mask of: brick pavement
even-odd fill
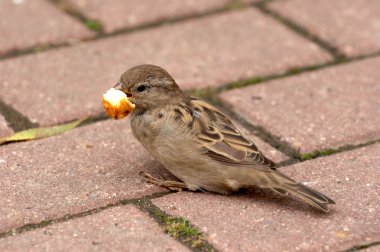
[[[66,214],[74,214],[103,206],[109,204],[114,204],[124,199],[130,199],[142,197],[162,190],[156,187],[142,183],[138,175],[138,171],[145,170],[155,173],[159,166],[144,150],[134,138],[128,125],[125,121],[116,122],[106,121],[79,128],[58,136],[35,141],[3,146],[0,150],[2,160],[0,172],[2,179],[0,183],[1,190],[0,199],[2,203],[0,232],[19,227],[24,225],[62,217]],[[125,149],[132,149],[129,153],[125,154]]]
[[[303,153],[311,152],[315,150],[334,148],[349,144],[356,144],[370,141],[374,139],[380,139],[380,98],[380,87],[378,83],[380,76],[380,56],[369,59],[327,68],[286,78],[282,78],[274,81],[267,82],[263,85],[255,85],[244,88],[232,90],[221,94],[221,99],[235,110],[245,115],[251,123],[261,125]],[[283,127],[287,125],[291,127]]]
[[[8,0],[0,3],[0,137],[34,125],[53,125],[91,115],[98,118],[83,126],[60,135],[33,141],[0,145],[0,251],[7,251],[123,251],[127,250],[172,251],[346,251],[358,250],[379,251],[380,188],[378,179],[380,162],[379,75],[380,57],[378,1],[301,1],[295,0],[249,1],[170,1],[118,1],[24,0]],[[143,183],[137,173],[142,170],[173,179],[143,148],[132,136],[128,120],[116,121],[104,120],[100,103],[101,94],[112,86],[125,69],[140,63],[153,63],[165,67],[183,88],[216,104],[233,118],[267,156],[285,166],[281,168],[283,172],[327,194],[337,201],[329,214],[321,214],[301,202],[258,189],[234,196],[223,196],[206,193],[170,193],[161,188]]]
[[[60,44],[91,37],[93,33],[85,28],[82,24],[61,12],[50,3],[43,0],[35,0],[31,1],[25,0],[6,0],[0,2],[0,33],[2,38],[0,41],[0,55],[12,51],[29,49],[33,47],[45,46],[49,44]]]
[[[135,65],[148,62],[162,66],[169,70],[184,89],[209,86],[216,86],[239,79],[286,70],[298,66],[324,63],[330,59],[329,55],[308,41],[294,34],[254,9],[246,9],[204,17],[186,22],[140,31],[83,44],[77,46],[30,55],[16,59],[9,59],[0,63],[0,98],[5,102],[12,105],[16,110],[21,111],[33,121],[45,125],[60,123],[89,114],[97,114],[103,110],[99,101],[99,94],[114,84],[124,70]],[[26,93],[8,88],[15,85],[30,90]],[[35,98],[53,102],[48,108],[41,102],[36,104]],[[87,97],[86,101],[83,100],[83,92]],[[251,29],[256,33],[246,33]],[[277,43],[281,38],[285,43]],[[35,99],[26,99],[32,95]],[[83,71],[76,71],[79,67]],[[247,51],[253,52],[247,55]],[[205,30],[206,25],[209,29]]]
[[[0,137],[4,137],[9,135],[13,133],[13,132],[9,127],[7,124],[6,119],[5,121],[4,115],[3,117],[0,113]]]
[[[133,28],[137,26],[147,25],[152,23],[161,22],[175,18],[181,18],[198,15],[222,9],[228,6],[229,0],[210,0],[206,1],[198,0],[187,0],[183,1],[169,0],[147,0],[142,2],[138,0],[131,0],[127,1],[119,0],[111,0],[106,1],[102,0],[91,0],[77,1],[69,0],[70,3],[82,13],[94,20],[98,20],[103,26],[105,32],[110,33],[124,29]]]
[[[336,1],[322,0],[318,1],[318,8],[315,7],[315,1],[311,0],[292,0],[288,1],[273,1],[269,6],[274,10],[304,27],[317,35],[331,44],[338,47],[344,53],[351,56],[373,53],[380,50],[380,17],[378,14],[380,11],[380,6],[377,0],[365,0],[361,1],[349,0],[334,0]]]
[[[111,208],[102,212],[61,223],[28,232],[15,237],[9,237],[4,239],[0,244],[0,251],[57,251],[57,248],[64,248],[68,251],[110,251],[110,247],[114,251],[190,251],[178,242],[170,238],[162,232],[160,227],[146,215],[133,206],[128,206]]]
[[[207,239],[220,251],[320,251],[335,251],[347,249],[361,242],[372,242],[377,241],[380,234],[380,206],[377,200],[380,195],[380,144],[363,148],[286,167],[281,169],[285,174],[295,179],[315,188],[332,197],[338,204],[332,207],[331,214],[326,215],[313,211],[306,204],[275,195],[264,191],[254,191],[247,195],[229,197],[210,194],[199,194],[179,193],[156,199],[153,202],[166,212],[170,214],[183,216],[188,219],[208,235]]]

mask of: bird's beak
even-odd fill
[[[128,97],[132,97],[131,93],[128,92],[128,90],[124,90],[123,87],[122,82],[118,82],[113,88],[120,91],[124,92],[127,96]]]
[[[120,91],[124,91],[122,89],[122,82],[118,82],[113,88]]]

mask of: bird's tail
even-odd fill
[[[268,173],[264,172],[259,175],[261,178],[259,182],[257,176],[258,174],[256,172],[255,184],[261,187],[266,187],[271,189],[280,194],[285,195],[289,193],[300,198],[315,207],[325,212],[329,212],[328,205],[331,204],[335,204],[334,200],[323,194],[307,186],[297,182],[276,170],[272,170],[274,171]],[[260,182],[265,182],[261,184]]]

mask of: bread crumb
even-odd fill
[[[125,117],[134,110],[135,106],[133,103],[131,103],[125,93],[122,92],[122,91],[111,88],[106,92],[103,96],[102,102],[107,114],[112,118],[115,119],[121,119]]]

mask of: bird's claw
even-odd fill
[[[185,183],[181,182],[173,181],[167,181],[163,179],[160,179],[156,178],[149,174],[143,171],[142,171],[138,173],[140,174],[139,175],[143,177],[145,182],[157,185],[168,189],[172,191],[176,191],[179,192],[183,191],[183,189],[188,189],[188,188]]]

